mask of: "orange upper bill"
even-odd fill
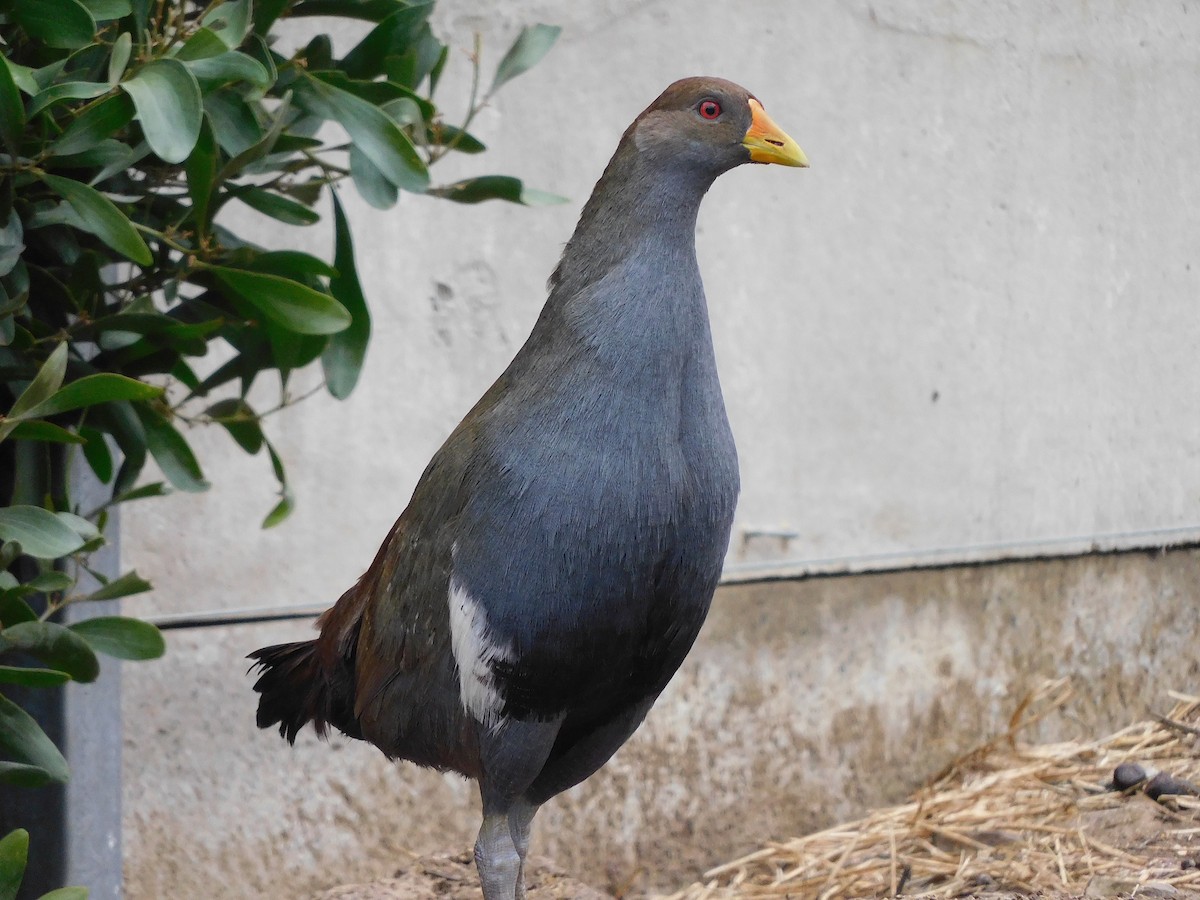
[[[746,134],[742,143],[750,152],[751,161],[757,163],[771,163],[797,167],[805,167],[809,165],[807,157],[797,143],[773,122],[757,99],[752,98],[748,101],[752,112],[752,123]]]

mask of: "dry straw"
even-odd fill
[[[904,805],[877,810],[857,821],[761,849],[707,872],[703,880],[667,900],[723,900],[727,898],[831,898],[1011,896],[1015,893],[1184,896],[1200,894],[1200,874],[1195,857],[1200,840],[1200,799],[1193,796],[1163,797],[1153,810],[1157,833],[1120,848],[1101,838],[1093,824],[1105,819],[1103,811],[1153,802],[1135,789],[1123,793],[1109,788],[1115,767],[1127,761],[1195,782],[1200,779],[1200,697],[1170,693],[1176,704],[1168,714],[1126,728],[1102,740],[1035,745],[1018,741],[1019,732],[1067,705],[1073,694],[1068,679],[1046,683],[1025,698],[1011,719],[1008,732],[955,761]]]

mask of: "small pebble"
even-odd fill
[[[1145,785],[1145,793],[1152,799],[1156,800],[1165,795],[1185,795],[1200,796],[1200,788],[1185,780],[1171,775],[1165,772],[1160,772]]]
[[[1112,779],[1113,789],[1120,791],[1126,790],[1139,784],[1147,778],[1147,773],[1140,764],[1127,762],[1119,765],[1114,770]]]

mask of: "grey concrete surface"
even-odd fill
[[[268,461],[244,456],[221,433],[189,433],[215,486],[210,493],[131,505],[124,518],[123,556],[159,589],[125,605],[134,614],[334,600],[364,569],[433,450],[521,343],[544,298],[543,284],[621,130],[671,79],[707,71],[746,83],[810,155],[811,170],[740,169],[716,185],[701,215],[699,249],[744,484],[730,561],[855,556],[1200,525],[1199,366],[1200,220],[1200,7],[1195,2],[1018,4],[756,0],[752,3],[510,0],[487,5],[441,0],[438,29],[464,50],[480,29],[490,67],[524,22],[562,23],[564,38],[542,65],[512,84],[477,121],[490,153],[439,166],[437,180],[504,171],[571,198],[565,206],[535,211],[494,204],[470,209],[410,196],[384,215],[346,194],[377,332],[359,390],[346,404],[318,397],[270,422],[299,499],[291,521],[266,533],[257,524],[275,500]],[[893,797],[1000,721],[1014,692],[1042,674],[1075,672],[1095,690],[1094,723],[1115,723],[1158,690],[1195,680],[1195,557],[1135,556],[842,580],[725,593],[699,651],[637,739],[598,779],[565,797],[539,825],[540,851],[604,884],[663,884],[748,845]],[[305,633],[302,625],[176,633],[164,662],[125,667],[127,896],[297,896],[300,890],[386,872],[402,846],[421,852],[469,844],[474,801],[461,781],[388,767],[368,748],[303,740],[291,753],[274,735],[255,733],[242,655],[260,644]],[[331,235],[320,226],[269,239],[328,254]],[[456,59],[441,98],[465,97],[466,63]],[[744,537],[761,528],[794,530],[794,539]]]

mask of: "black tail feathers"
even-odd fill
[[[319,736],[326,737],[330,724],[352,738],[362,738],[361,731],[354,713],[353,680],[348,672],[327,673],[316,654],[317,641],[311,640],[264,647],[248,655],[261,673],[253,688],[260,696],[256,720],[259,728],[268,728],[278,724],[281,735],[293,744],[299,731],[310,721]]]

